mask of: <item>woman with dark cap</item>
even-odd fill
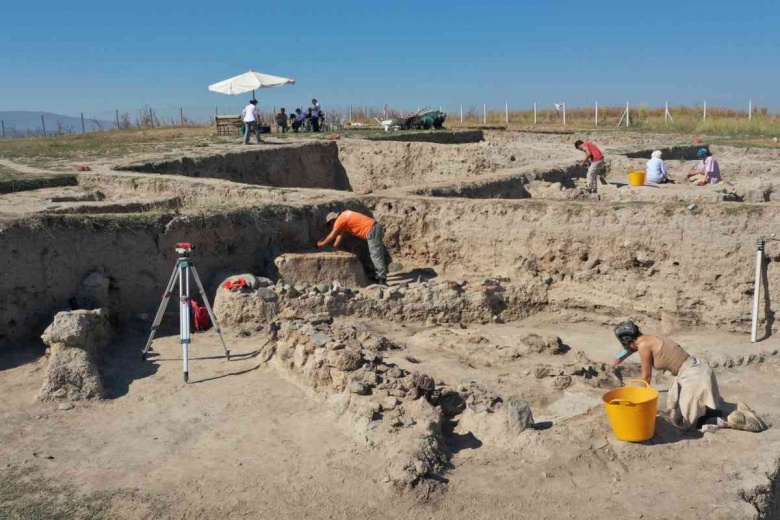
[[[715,375],[708,363],[690,355],[675,342],[669,338],[643,334],[632,321],[624,321],[615,328],[614,333],[625,349],[618,354],[615,366],[637,351],[640,354],[642,379],[650,384],[653,370],[669,371],[674,377],[667,394],[666,411],[663,415],[675,426],[684,430],[695,428],[700,429],[707,423],[719,428],[729,428],[760,433],[768,427],[745,403],[738,403],[736,410],[723,419],[724,412]]]
[[[703,147],[697,151],[697,156],[700,160],[695,170],[688,175],[687,179],[690,184],[698,186],[704,186],[708,184],[716,184],[722,181],[722,177],[718,162],[712,155],[708,148]]]

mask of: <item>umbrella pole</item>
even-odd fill
[[[255,90],[254,89],[252,90],[253,94],[253,100],[256,100],[255,94]]]

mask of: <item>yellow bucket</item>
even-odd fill
[[[643,186],[645,183],[646,175],[646,171],[628,171],[629,184],[632,186]]]
[[[609,421],[615,436],[620,440],[631,442],[641,442],[652,438],[654,434],[658,404],[658,392],[643,380],[634,380],[629,382],[627,386],[609,391],[602,397]]]

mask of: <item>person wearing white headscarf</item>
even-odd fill
[[[652,151],[651,159],[646,163],[646,183],[655,184],[668,183],[672,182],[668,175],[667,170],[663,161],[661,158],[662,154],[661,150]]]

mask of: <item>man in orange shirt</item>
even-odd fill
[[[332,224],[332,230],[325,239],[317,242],[317,247],[324,247],[332,242],[337,249],[346,233],[350,234],[367,241],[371,259],[376,271],[377,283],[386,284],[387,269],[385,264],[382,226],[376,220],[352,210],[346,210],[338,213],[330,212],[326,217],[326,224]]]

